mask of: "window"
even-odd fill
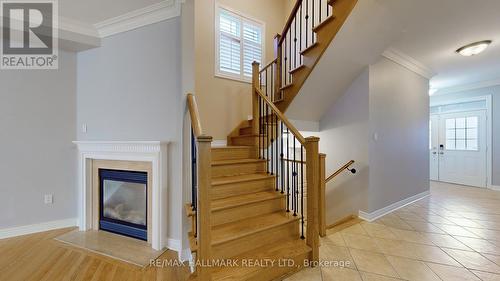
[[[478,125],[479,119],[476,115],[472,117],[462,118],[453,118],[445,120],[446,132],[446,150],[461,150],[478,151]]]
[[[262,63],[263,38],[263,26],[259,23],[219,7],[218,12],[216,28],[216,74],[220,76],[228,77],[246,81],[250,81],[252,76],[252,63],[255,61]]]

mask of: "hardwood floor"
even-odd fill
[[[74,229],[72,228],[58,230],[0,240],[0,281],[54,281],[65,280],[85,281],[159,281],[163,280],[174,281],[182,281],[187,279],[189,275],[189,266],[175,267],[146,267],[145,269],[123,262],[99,255],[55,241],[53,238]],[[167,251],[161,256],[159,260],[176,260],[177,252]]]

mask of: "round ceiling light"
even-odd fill
[[[473,56],[478,54],[484,51],[492,42],[491,40],[483,40],[485,41],[481,41],[466,45],[456,50],[456,52],[463,56]]]

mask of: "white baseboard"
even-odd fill
[[[227,140],[213,140],[212,143],[212,145],[210,146],[215,147],[223,147],[227,146]]]
[[[191,251],[188,247],[187,249],[183,249],[183,250],[179,252],[179,260],[183,262],[188,261],[190,261],[191,262],[193,257],[192,256]]]
[[[180,261],[189,261],[191,258],[191,254],[190,249],[182,249],[182,244],[181,240],[169,238],[167,240],[167,248],[171,250],[175,251],[178,253],[178,257]]]
[[[498,191],[500,191],[500,186],[494,185],[488,185],[488,186],[487,188],[491,190]]]
[[[370,213],[366,212],[360,210],[358,216],[363,220],[371,222],[381,217],[399,209],[410,204],[422,199],[430,195],[430,191],[427,191],[420,193],[407,198],[375,211]]]
[[[30,234],[47,231],[63,228],[72,227],[77,226],[78,222],[78,218],[70,218],[72,219],[67,219],[45,222],[36,224],[14,227],[10,228],[0,229],[0,239],[3,239],[18,236]]]
[[[182,244],[180,240],[176,239],[168,238],[167,241],[167,248],[171,250],[177,251],[177,252],[181,251],[182,247]]]

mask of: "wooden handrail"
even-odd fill
[[[256,86],[255,91],[266,103],[272,110],[277,117],[284,123],[301,144],[305,145],[306,144],[306,140],[298,130],[292,124],[282,112],[276,107],[274,103],[270,101],[268,97],[263,94],[261,90],[257,87]]]
[[[260,72],[261,73],[271,66],[275,63],[277,62],[277,58],[276,58],[270,62],[261,69]]]
[[[283,30],[281,34],[281,37],[278,43],[278,45],[281,45],[283,41],[286,37],[286,34],[290,28],[293,21],[297,12],[301,5],[303,1],[304,0],[297,0],[288,18]]]
[[[348,162],[339,169],[336,171],[331,175],[327,178],[326,177],[325,183],[327,183],[337,176],[342,172],[351,166],[351,165],[356,162],[353,160],[351,160]]]
[[[203,132],[201,124],[200,117],[196,100],[194,95],[190,93],[187,95],[188,107],[190,114],[191,119],[191,123],[195,137],[197,138],[203,135]]]
[[[204,263],[208,262],[212,260],[212,243],[211,200],[210,189],[211,191],[211,161],[211,149],[212,137],[204,135],[201,124],[197,103],[194,95],[190,93],[187,96],[187,104],[190,115],[194,141],[196,149],[194,150],[196,154],[195,158],[196,172],[195,176],[197,181],[197,189],[193,187],[192,192],[196,192],[195,201],[191,203],[197,206],[193,209],[195,221],[193,225],[199,229],[193,229],[193,233],[197,233],[196,237],[198,246],[196,257],[197,261]],[[211,280],[211,272],[209,267],[200,266],[196,268],[197,274],[200,280]]]

